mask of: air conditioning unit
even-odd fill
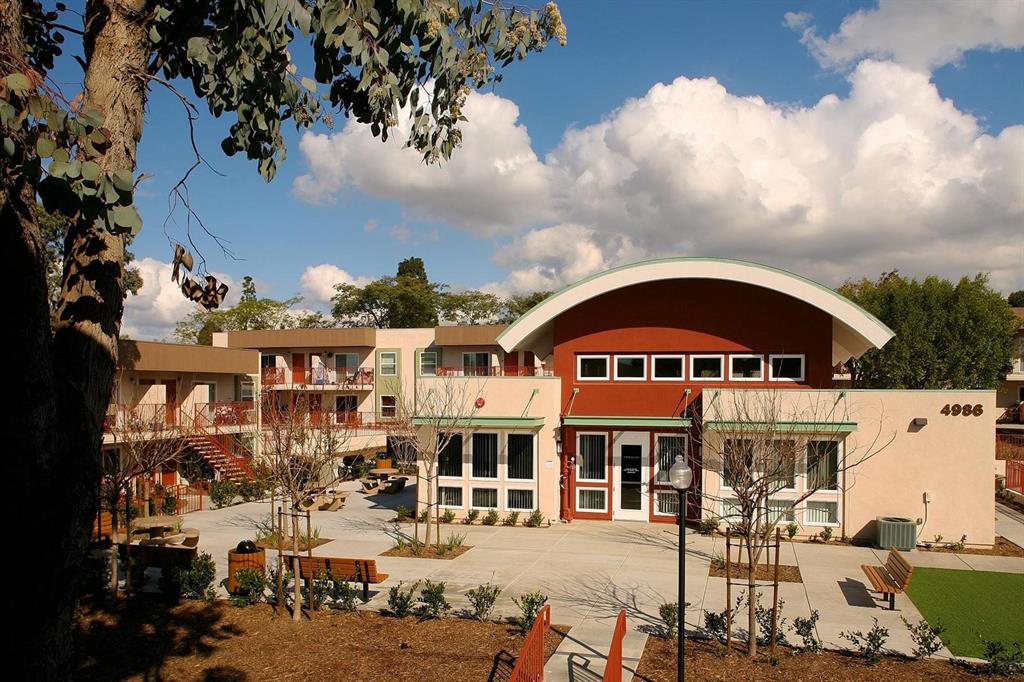
[[[903,551],[912,551],[916,546],[917,528],[916,524],[912,519],[900,517],[877,517],[877,546],[882,549],[895,549]]]

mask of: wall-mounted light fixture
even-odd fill
[[[921,427],[925,427],[928,423],[928,417],[915,417],[913,421],[914,426]]]
[[[563,452],[563,443],[561,439],[557,439],[555,444],[556,446],[556,454],[561,455]]]

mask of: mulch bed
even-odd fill
[[[966,547],[961,550],[954,549],[940,545],[932,545],[930,548],[926,546],[918,546],[917,550],[925,552],[948,553],[1016,557],[1024,557],[1024,549],[1007,539],[1001,536],[997,536],[993,548]]]
[[[415,553],[411,546],[407,545],[400,549],[393,548],[379,554],[379,556],[413,558],[438,559],[450,560],[456,558],[472,548],[472,546],[463,545],[450,550],[445,549],[445,554],[438,554],[434,545],[423,547],[419,554]]]
[[[449,618],[426,620],[393,618],[370,612],[318,611],[294,623],[287,613],[278,615],[268,604],[237,609],[223,602],[210,603],[190,601],[171,607],[160,601],[139,598],[110,607],[86,606],[76,628],[76,645],[80,655],[74,678],[78,680],[123,680],[311,680],[451,682],[466,680],[507,680],[524,639],[514,625]],[[545,638],[545,659],[555,651],[568,628],[554,625]]]
[[[328,543],[334,540],[330,538],[315,538],[310,544],[300,539],[299,545],[299,551],[305,551]],[[289,552],[293,550],[293,539],[287,536],[282,542],[281,546],[285,552]],[[264,541],[256,542],[256,546],[270,550],[277,550],[278,546],[276,544]]]
[[[799,567],[779,564],[779,582],[803,583]],[[774,564],[766,565],[759,562],[756,566],[756,579],[760,581],[774,581]],[[748,565],[746,562],[740,563],[733,562],[731,570],[731,577],[735,580],[746,578]],[[726,577],[725,566],[713,563],[710,568],[709,573],[710,577]]]
[[[735,682],[739,680],[821,681],[844,680],[883,680],[895,682],[926,680],[948,682],[974,680],[983,675],[978,668],[953,664],[947,661],[935,659],[917,661],[896,657],[884,657],[881,662],[872,666],[860,659],[842,652],[796,653],[793,649],[781,648],[777,649],[778,665],[772,665],[765,656],[753,661],[737,649],[729,656],[722,655],[724,649],[708,641],[688,639],[686,643],[685,670],[687,679]],[[676,659],[677,653],[676,642],[650,636],[647,642],[634,679],[643,682],[674,682],[677,678]]]

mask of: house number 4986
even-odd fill
[[[980,416],[984,413],[982,404],[946,404],[940,411],[941,415],[952,416]]]

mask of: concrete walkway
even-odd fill
[[[390,575],[387,582],[376,587],[364,609],[385,608],[389,586],[428,579],[446,582],[446,594],[455,611],[469,607],[465,592],[487,581],[502,587],[493,616],[508,617],[519,613],[511,597],[537,590],[548,596],[554,624],[572,628],[547,667],[549,680],[588,680],[602,672],[615,618],[621,609],[627,611],[627,635],[624,641],[625,666],[632,669],[641,655],[648,635],[658,630],[660,603],[677,601],[678,531],[671,525],[621,522],[579,522],[535,529],[454,525],[441,527],[442,537],[464,533],[471,550],[454,560],[378,557],[393,545],[394,526],[388,523],[399,503],[412,507],[413,491],[398,496],[351,494],[345,507],[337,512],[314,512],[313,523],[330,542],[315,549],[315,554],[377,559],[379,570]],[[913,645],[900,617],[916,622],[921,616],[906,595],[897,595],[895,612],[869,592],[860,564],[883,564],[886,553],[868,548],[784,542],[780,561],[800,568],[804,582],[779,585],[785,620],[819,611],[818,633],[828,648],[842,648],[848,643],[839,636],[842,631],[870,629],[875,618],[890,631],[889,648],[908,653]],[[704,610],[718,612],[725,608],[725,579],[708,577],[711,558],[724,551],[724,537],[703,537],[689,531],[686,549],[686,630],[693,632],[704,627]],[[253,503],[189,514],[185,525],[201,530],[200,550],[211,553],[217,563],[218,581],[226,577],[226,553],[240,540],[253,538],[255,523],[269,517],[269,503]],[[1024,573],[1024,559],[1001,557],[914,552],[907,557],[913,565]],[[411,534],[413,528],[406,524],[400,531]]]
[[[1018,545],[1024,547],[1024,514],[1010,507],[997,502],[995,511],[996,521],[996,533],[1004,537]]]

